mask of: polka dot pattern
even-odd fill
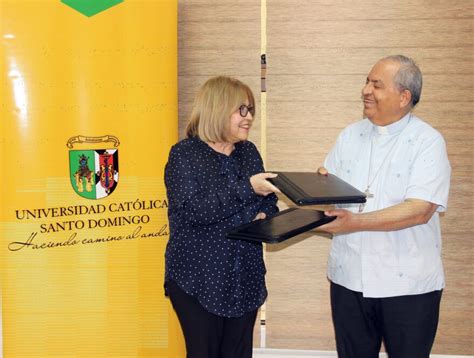
[[[197,298],[204,308],[214,314],[225,317],[238,317],[261,306],[266,298],[265,275],[266,271],[264,263],[261,244],[225,238],[226,234],[236,227],[252,221],[259,212],[265,212],[269,216],[279,211],[276,206],[277,198],[274,194],[265,197],[257,195],[251,187],[249,178],[253,175],[264,171],[262,160],[254,144],[248,141],[235,144],[235,149],[229,156],[216,152],[204,142],[197,138],[190,138],[177,143],[171,150],[165,170],[165,181],[169,204],[168,213],[170,228],[170,237],[165,254],[166,258],[165,282],[171,280],[175,282],[188,294]]]

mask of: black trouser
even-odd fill
[[[181,325],[185,339],[188,358],[248,358],[252,357],[253,338],[253,330],[258,310],[246,313],[242,317],[234,318],[225,318],[208,312],[203,307],[195,298],[186,294],[175,282],[171,281],[166,283],[168,293]]]
[[[438,323],[440,302],[442,291],[434,291],[426,294],[381,298],[364,298],[360,292],[352,291],[331,282],[331,301],[333,321],[335,329],[338,358],[378,358],[382,340],[383,339],[386,350],[390,358],[428,358],[435,338]]]

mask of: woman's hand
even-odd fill
[[[273,178],[277,177],[277,174],[271,173],[261,173],[254,175],[250,178],[250,182],[255,193],[259,195],[266,196],[272,193],[280,193],[280,190],[268,181],[266,180],[269,178]]]
[[[253,220],[254,221],[258,220],[262,220],[266,218],[266,214],[262,212],[259,212]]]

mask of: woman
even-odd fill
[[[165,170],[165,181],[169,204],[170,237],[166,251],[165,289],[170,298],[179,319],[185,338],[188,358],[238,358],[251,357],[253,329],[258,309],[266,299],[265,272],[261,244],[225,238],[226,234],[237,226],[275,214],[278,210],[276,206],[278,189],[266,180],[276,174],[265,173],[261,158],[254,144],[247,140],[255,111],[254,97],[249,87],[236,79],[221,76],[209,79],[199,90],[194,103],[190,121],[186,129],[187,138],[172,147]]]

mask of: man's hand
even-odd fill
[[[337,218],[333,221],[327,224],[318,227],[318,231],[324,231],[333,234],[355,232],[353,231],[358,231],[358,215],[346,210],[342,209],[336,209],[332,210],[325,211],[325,215],[330,216],[336,216]]]
[[[255,193],[259,195],[266,196],[272,193],[280,193],[280,190],[268,181],[265,179],[277,177],[277,174],[271,173],[261,173],[254,175],[250,178],[250,182]]]
[[[356,214],[343,209],[338,209],[325,211],[326,216],[336,216],[337,218],[330,223],[321,226],[316,229],[327,232],[334,234],[343,233],[349,233],[359,231],[392,231],[401,230],[413,226],[427,223],[435,212],[438,206],[430,202],[418,199],[406,199],[404,202],[387,208],[366,213]]]
[[[321,175],[328,176],[328,174],[329,174],[327,169],[324,167],[320,167],[317,169],[317,173]]]

